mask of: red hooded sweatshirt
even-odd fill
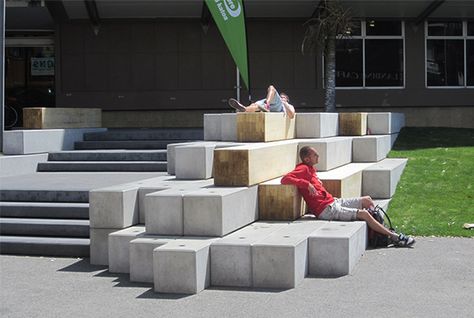
[[[319,179],[316,174],[316,170],[313,166],[309,166],[303,163],[299,163],[294,170],[285,175],[281,180],[281,184],[295,185],[306,202],[310,211],[316,215],[319,216],[324,209],[330,204],[334,202],[333,196],[328,192],[326,190]],[[308,188],[309,182],[316,188],[316,195],[311,196]]]

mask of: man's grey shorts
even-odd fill
[[[353,221],[357,219],[357,214],[358,210],[362,209],[362,199],[359,197],[355,198],[336,198],[334,202],[325,208],[317,219],[326,220]]]

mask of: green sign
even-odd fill
[[[243,0],[205,0],[206,3],[231,54],[238,68],[242,78],[248,90],[249,89],[248,66],[246,33]]]

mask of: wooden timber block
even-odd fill
[[[322,182],[325,189],[335,197],[342,198],[360,197],[362,192],[362,171],[374,164],[372,163],[353,163],[325,172],[317,172],[319,178]]]
[[[367,117],[368,113],[362,112],[358,112],[356,113],[339,113],[339,135],[354,136],[361,136],[367,134]]]
[[[35,129],[73,128],[87,128],[102,127],[102,111],[98,108],[63,108],[29,107],[23,109],[23,124],[24,128]]]
[[[259,184],[258,189],[259,220],[294,220],[299,218],[305,214],[306,207],[305,203],[296,186],[292,185],[285,185],[281,184],[281,177]]]
[[[237,113],[237,141],[248,142],[266,142],[280,140],[291,139],[295,138],[296,132],[295,119],[290,119],[282,113],[270,112],[263,112],[247,113],[241,112],[243,113]]]
[[[286,140],[267,143],[257,143],[225,148],[215,149],[213,167],[214,184],[217,186],[250,186],[279,177],[294,169],[297,161],[297,152],[298,140]]]

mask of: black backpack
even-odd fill
[[[368,231],[369,246],[374,248],[379,247],[386,247],[393,242],[386,236],[374,231],[369,228]],[[388,229],[392,231],[394,230],[389,216],[384,209],[377,205],[372,209],[368,209],[368,211],[374,218],[376,220],[381,224],[387,228],[387,226],[385,223],[385,219],[387,219],[389,225]]]

